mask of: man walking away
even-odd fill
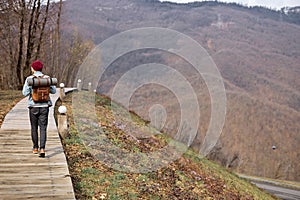
[[[37,155],[40,148],[40,152],[39,157],[45,158],[45,148],[47,137],[47,131],[48,119],[49,109],[52,105],[52,100],[51,102],[50,96],[47,101],[40,102],[34,101],[32,97],[34,89],[33,86],[29,86],[28,81],[28,79],[44,77],[42,78],[51,78],[48,76],[43,74],[42,71],[43,67],[43,63],[41,61],[37,60],[31,64],[31,70],[33,74],[32,76],[27,77],[25,83],[24,83],[22,92],[24,96],[28,96],[28,102],[29,114],[31,126],[31,136],[33,144],[33,153]],[[54,85],[50,85],[50,91],[51,95],[56,93],[56,88]],[[38,126],[40,129],[40,145],[39,147],[38,138]]]

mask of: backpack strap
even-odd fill
[[[50,86],[51,84],[50,85],[51,81],[51,78],[46,78],[47,82],[47,85]],[[44,76],[45,75],[41,76],[44,77]]]
[[[35,75],[34,74],[32,79],[33,81],[33,87],[35,85],[35,81],[38,77]]]
[[[40,78],[37,78],[38,82],[38,88],[41,84],[40,83]]]

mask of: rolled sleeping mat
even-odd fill
[[[29,86],[38,87],[43,87],[52,85],[56,85],[57,84],[57,80],[56,78],[52,78],[48,77],[49,78],[37,77],[32,77],[34,78],[29,78],[28,77],[27,82]]]

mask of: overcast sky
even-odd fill
[[[256,5],[263,6],[274,9],[279,9],[286,6],[291,7],[300,6],[300,0],[220,0],[218,1],[227,2],[234,2],[244,4],[242,5],[254,6]],[[193,2],[196,0],[168,0],[166,1],[181,3]],[[166,0],[162,0],[160,1],[164,1]],[[199,0],[197,1],[202,1],[200,0]]]

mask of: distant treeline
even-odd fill
[[[213,7],[218,6],[228,6],[235,9],[246,10],[260,17],[265,18],[269,18],[275,20],[280,20],[291,23],[295,24],[300,25],[300,6],[296,7],[288,8],[290,7],[284,7],[279,10],[275,10],[267,7],[259,6],[251,6],[249,7],[246,5],[241,4],[237,3],[230,3],[215,1],[204,1],[200,2],[195,2],[182,4],[182,2],[180,5],[183,5],[190,7],[198,7],[209,6]],[[166,2],[161,2],[158,0],[143,0],[144,2],[149,3],[158,3],[167,6],[171,6],[178,5],[177,3],[165,1]]]

